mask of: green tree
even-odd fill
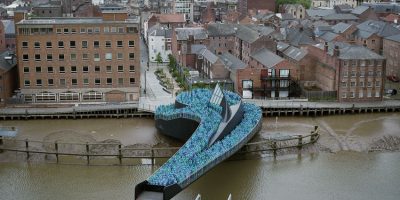
[[[155,61],[157,62],[157,68],[158,66],[158,65],[162,63],[163,61],[163,59],[160,53],[161,52],[159,52],[156,57]]]

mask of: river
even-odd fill
[[[275,160],[268,156],[261,158],[245,160],[227,161],[219,165],[179,194],[173,199],[194,199],[199,192],[203,199],[226,199],[231,192],[233,199],[372,199],[400,199],[400,155],[399,151],[367,153],[369,149],[379,140],[388,136],[400,137],[400,113],[389,113],[387,114],[373,114],[330,116],[314,118],[296,117],[265,118],[262,132],[256,137],[266,137],[270,134],[292,134],[307,133],[317,124],[321,129],[321,137],[317,145],[319,151],[305,152],[301,156],[295,155],[280,156]],[[59,164],[48,164],[40,162],[6,162],[0,159],[0,199],[133,199],[135,185],[144,180],[157,168],[148,165],[130,166],[94,166]],[[46,140],[54,138],[77,141],[87,140],[92,141],[100,141],[108,139],[120,140],[124,145],[139,143],[167,143],[173,146],[180,143],[159,135],[154,127],[154,121],[150,119],[91,119],[87,120],[48,120],[26,121],[1,121],[0,126],[16,126],[19,131],[17,138],[22,139]]]

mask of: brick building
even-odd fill
[[[66,102],[112,102],[137,101],[139,97],[140,74],[139,22],[135,20],[129,20],[126,13],[111,13],[103,14],[103,18],[82,18],[28,19],[24,20],[23,14],[16,16],[17,42],[17,52],[20,88],[26,102],[41,102],[45,103]]]
[[[400,78],[400,34],[396,35],[395,35],[387,37],[383,39],[383,53],[387,60],[386,63],[386,75],[395,75]]]
[[[384,84],[385,78],[386,62],[385,58],[362,46],[352,45],[346,43],[336,42],[314,45],[308,48],[309,53],[317,59],[315,74],[317,86],[324,91],[337,91],[337,100],[341,102],[381,101],[383,96]]]
[[[16,90],[17,89],[18,81],[18,75],[15,56],[13,56],[13,52],[9,51],[4,51],[0,53],[0,107],[5,105],[6,104],[6,100],[12,96],[15,89]]]
[[[268,10],[274,12],[276,8],[275,0],[238,0],[238,10],[242,15],[242,17],[246,16],[248,14],[249,10]]]

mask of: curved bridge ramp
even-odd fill
[[[165,163],[152,175],[146,180],[142,182],[135,187],[135,199],[170,199],[218,164],[231,156],[250,140],[261,128],[262,124],[262,116],[260,108],[252,104],[243,103],[238,95],[234,93],[226,91],[221,91],[217,85],[213,93],[209,90],[203,89],[199,89],[189,92],[185,92],[178,95],[175,104],[167,105],[158,107],[155,114],[156,126],[162,133],[183,140],[187,140],[185,144]],[[192,120],[198,123],[191,123],[199,126],[193,128],[193,133],[189,139],[181,136],[188,128],[182,131],[179,125],[179,119]],[[173,121],[174,127],[172,128],[167,125]]]

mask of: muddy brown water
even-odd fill
[[[317,144],[324,151],[306,152],[300,156],[296,155],[279,156],[275,161],[268,155],[263,158],[223,162],[178,195],[174,199],[194,199],[199,192],[203,199],[226,199],[231,192],[233,199],[389,199],[398,200],[400,195],[400,156],[397,143],[388,141],[387,144],[378,144],[392,147],[392,152],[368,152],[378,141],[389,136],[396,138],[400,137],[400,113],[389,113],[387,114],[375,114],[332,116],[314,118],[296,117],[265,118],[263,128],[258,138],[267,137],[271,134],[293,135],[310,132],[314,125],[320,126],[321,137]],[[133,199],[135,185],[148,177],[158,166],[141,165],[137,166],[93,166],[58,164],[49,164],[38,162],[6,162],[0,158],[0,199]],[[153,144],[166,143],[172,146],[179,144],[175,141],[158,134],[151,119],[93,119],[88,120],[47,120],[25,121],[1,121],[0,126],[16,126],[19,131],[17,138],[24,139],[42,140],[58,138],[72,140],[71,142],[84,140],[99,141],[110,139],[119,140],[125,145],[140,143]]]

